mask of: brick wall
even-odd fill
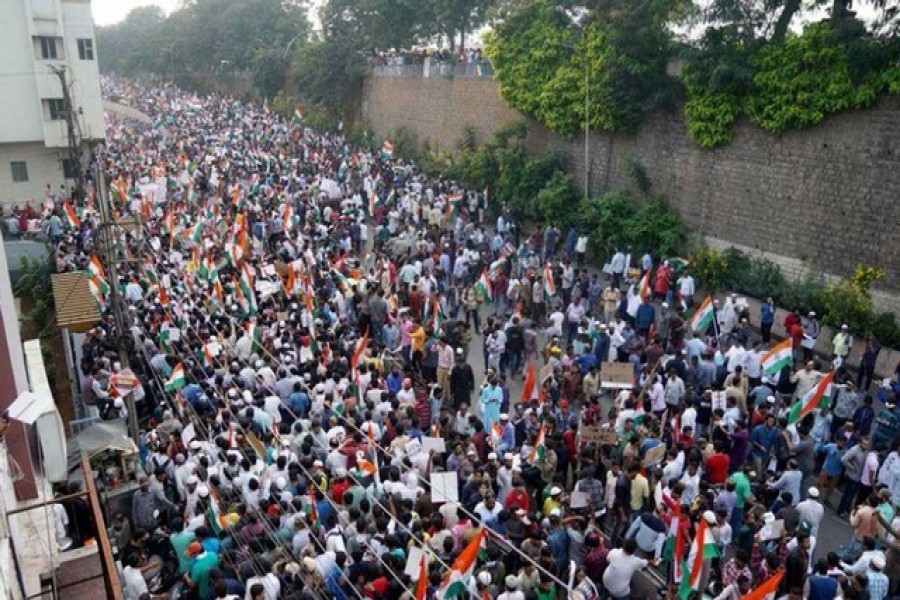
[[[683,217],[691,229],[718,247],[731,245],[775,260],[792,279],[810,273],[824,280],[851,275],[858,263],[882,267],[887,275],[873,295],[878,308],[900,314],[900,97],[883,98],[874,109],[830,116],[818,127],[777,136],[766,133],[748,123],[737,123],[732,144],[715,150],[703,150],[687,135],[687,127],[678,111],[653,114],[635,135],[595,133],[590,138],[589,182],[592,192],[633,187],[623,163],[630,159],[642,164],[651,180],[653,193],[665,196]],[[368,79],[363,96],[363,117],[378,135],[387,135],[403,125],[413,131],[421,142],[428,138],[433,147],[451,147],[468,124],[475,128],[479,142],[485,142],[499,126],[523,118],[504,104],[492,81],[473,79],[417,79],[377,77]],[[566,140],[536,123],[531,124],[528,144],[533,151],[545,151],[556,146],[567,151],[576,185],[582,186],[584,167],[584,138]]]

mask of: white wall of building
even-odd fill
[[[82,136],[86,142],[103,140],[105,130],[92,16],[90,0],[1,0],[0,5],[0,135],[0,202],[8,203],[41,197],[44,186],[50,182],[56,190],[64,182],[58,149],[67,147],[68,141],[65,119],[51,119],[50,101],[63,99],[61,83],[51,67],[64,67]],[[10,161],[26,160],[30,179],[26,182],[13,182]],[[56,59],[44,59],[41,52],[41,38],[53,38],[56,51]],[[39,146],[46,149],[44,158],[37,155]],[[25,153],[27,157],[15,158],[14,153]],[[7,144],[15,145],[10,149],[2,149]],[[89,45],[92,56],[86,52]]]
[[[38,208],[44,196],[43,190],[48,183],[55,192],[63,183],[70,187],[72,182],[65,180],[61,159],[67,155],[66,150],[61,148],[48,148],[40,141],[30,143],[22,143],[0,144],[0,188],[3,192],[0,199],[5,208],[11,208],[16,205],[23,206],[26,201],[30,201],[33,207]],[[27,162],[28,182],[13,182],[11,162]]]

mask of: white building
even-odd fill
[[[68,160],[68,142],[62,86],[53,68],[64,68],[84,148],[83,161],[89,157],[88,146],[104,138],[104,121],[90,0],[1,0],[0,5],[0,135],[0,203],[10,205],[33,199],[39,202],[48,183],[55,192],[62,185],[72,188],[74,167]]]

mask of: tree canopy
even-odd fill
[[[832,112],[869,106],[882,94],[900,90],[900,9],[890,0],[798,0],[714,0],[702,3],[689,0],[595,0],[590,3],[553,0],[527,0],[503,3],[487,45],[502,96],[514,107],[566,136],[583,130],[587,95],[591,128],[628,132],[638,126],[647,113],[682,99],[690,133],[702,146],[711,147],[730,142],[732,124],[741,116],[772,132],[813,125]],[[877,15],[865,23],[858,18],[855,9],[863,6]],[[817,14],[819,20],[801,27],[799,18]]]
[[[158,7],[136,8],[120,23],[97,29],[98,56],[101,70],[129,76],[161,76],[189,83],[191,76],[228,73],[236,70],[253,72],[255,86],[264,94],[272,95],[283,87],[285,70],[294,47],[305,43],[310,28],[305,8],[299,0],[190,0],[167,17]]]

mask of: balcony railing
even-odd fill
[[[373,74],[377,77],[428,78],[475,78],[492,79],[493,73],[491,64],[487,61],[483,61],[467,63],[453,63],[425,60],[424,62],[412,64],[382,64],[373,66]]]

